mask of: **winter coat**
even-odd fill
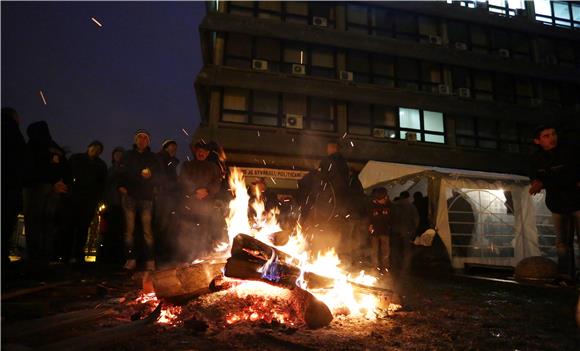
[[[530,175],[531,180],[541,180],[546,191],[546,205],[551,212],[556,213],[571,213],[580,210],[580,188],[578,184],[580,181],[580,157],[577,152],[557,145],[557,147],[548,151],[541,149],[532,155],[531,161],[532,165]]]
[[[371,235],[380,236],[386,236],[391,234],[391,204],[389,203],[382,204],[372,201],[370,206],[369,213],[369,223],[372,227]]]
[[[162,169],[157,155],[150,151],[150,148],[146,148],[143,152],[139,152],[134,145],[134,148],[125,152],[119,166],[119,176],[118,187],[123,187],[127,189],[128,195],[136,200],[152,201],[154,194],[154,188],[162,178]],[[142,176],[142,172],[147,168],[151,173],[151,177],[147,179]]]
[[[30,158],[27,167],[27,173],[25,177],[25,187],[31,187],[43,184],[54,184],[61,180],[66,184],[70,184],[71,179],[70,174],[70,169],[63,149],[53,141],[50,135],[47,123],[43,120],[29,125],[27,129],[27,134],[29,138],[26,149]]]
[[[347,162],[341,154],[337,152],[322,159],[320,163],[320,171],[323,180],[329,182],[333,187],[338,205],[345,209],[349,193],[349,168]]]
[[[158,153],[162,171],[161,176],[159,183],[159,189],[161,193],[168,194],[173,194],[179,192],[179,188],[177,171],[177,167],[181,161],[175,157],[170,156],[164,149]]]
[[[22,204],[22,194],[23,182],[25,174],[25,168],[27,160],[26,144],[23,136],[21,132],[17,121],[11,117],[2,116],[1,143],[1,151],[2,183],[1,187],[2,191],[2,203],[6,206],[9,202],[11,206],[16,206],[16,208],[20,208]]]
[[[391,210],[391,223],[392,233],[400,236],[408,240],[414,239],[419,222],[419,215],[415,206],[411,203],[409,199],[400,199],[393,204]]]
[[[221,172],[219,168],[216,164],[209,161],[205,161],[191,160],[183,164],[178,180],[181,190],[184,195],[193,196],[195,195],[197,189],[204,188],[208,189],[209,197],[211,198],[219,191],[221,180]]]
[[[69,163],[71,169],[72,181],[70,192],[71,197],[77,201],[87,201],[95,204],[103,198],[105,188],[107,179],[107,167],[104,161],[100,158],[90,159],[87,153],[81,153],[70,156]]]

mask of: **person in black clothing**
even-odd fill
[[[15,228],[18,215],[22,208],[23,183],[23,179],[25,175],[26,155],[26,144],[19,126],[19,114],[12,108],[6,107],[2,109],[1,152],[2,173],[1,182],[1,207],[2,211],[1,215],[2,231],[2,261],[4,264],[9,263],[9,251],[11,247],[11,239]]]
[[[83,263],[85,255],[84,249],[86,244],[89,226],[94,217],[98,202],[103,199],[107,177],[107,167],[104,161],[100,157],[104,147],[100,141],[95,140],[89,144],[86,152],[72,155],[69,159],[69,163],[71,171],[72,181],[68,198],[68,205],[69,225],[63,245],[64,250],[63,253],[64,260],[73,263]]]
[[[419,223],[416,235],[422,235],[429,227],[429,201],[427,197],[424,197],[420,191],[416,191],[413,195],[413,200],[414,198],[413,204],[416,208],[419,215]]]
[[[152,215],[154,188],[161,176],[162,172],[158,158],[150,149],[150,134],[142,128],[135,133],[133,149],[126,152],[121,160],[118,188],[120,193],[125,216],[125,238],[126,262],[124,268],[130,270],[136,269],[135,239],[134,235],[137,210],[139,212],[145,246],[143,255],[146,261],[145,268],[149,270],[155,270],[154,251],[154,239],[152,227]]]
[[[575,278],[574,231],[580,241],[580,159],[577,152],[558,145],[558,136],[554,127],[545,125],[537,127],[535,135],[534,142],[539,147],[537,152],[532,155],[531,162],[531,171],[530,175],[531,185],[529,192],[532,196],[539,193],[542,189],[546,189],[546,205],[551,212],[556,236],[556,246],[558,257],[558,267],[561,274],[568,279]]]
[[[321,175],[323,181],[331,184],[334,191],[337,209],[335,210],[340,216],[344,217],[348,202],[349,186],[349,168],[347,162],[340,152],[340,145],[335,141],[330,141],[327,143],[326,150],[327,156],[321,160],[319,168]]]
[[[175,250],[175,242],[176,238],[174,237],[177,203],[179,196],[179,186],[177,180],[177,167],[180,161],[175,157],[178,147],[176,141],[169,139],[162,142],[162,150],[157,154],[160,160],[162,172],[155,201],[155,225],[156,223],[155,239],[157,255],[158,260],[167,261],[172,257]]]
[[[30,158],[25,177],[24,204],[24,213],[25,219],[27,252],[30,259],[34,260],[45,261],[57,259],[56,244],[62,229],[59,218],[62,213],[62,195],[67,193],[70,182],[70,169],[63,149],[52,140],[46,121],[39,121],[29,125],[27,129],[29,140],[27,144],[27,152]]]
[[[181,190],[181,198],[179,210],[180,216],[180,226],[179,233],[180,251],[178,255],[180,260],[185,261],[193,259],[208,252],[212,249],[212,243],[217,235],[216,230],[219,226],[214,214],[214,199],[220,189],[221,179],[221,172],[219,167],[213,162],[207,160],[211,151],[208,145],[204,141],[199,141],[190,145],[195,158],[183,164],[178,180]]]
[[[388,196],[387,190],[383,187],[373,189],[372,193],[373,199],[371,203],[369,214],[369,226],[368,230],[371,237],[371,260],[373,266],[382,269],[390,269],[390,247],[391,225],[391,205]]]
[[[104,214],[105,226],[105,232],[103,236],[102,246],[100,247],[99,260],[105,262],[115,264],[122,264],[124,256],[123,243],[124,219],[124,214],[121,202],[121,195],[118,190],[121,160],[125,151],[123,147],[115,147],[112,152],[111,166],[108,168],[107,182],[104,199],[106,209]]]

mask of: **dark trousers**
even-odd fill
[[[156,197],[155,203],[154,220],[156,230],[155,231],[155,245],[156,257],[162,261],[169,261],[174,257],[177,244],[176,241],[176,230],[177,232],[176,224],[177,220],[176,209],[176,203],[177,195],[162,193]]]
[[[62,256],[64,260],[75,259],[78,264],[84,262],[85,254],[85,248],[87,240],[89,228],[91,223],[94,218],[97,204],[97,200],[73,198],[69,200],[67,206],[68,224],[65,236],[62,241],[62,245],[63,251]]]
[[[60,195],[53,192],[53,186],[50,184],[41,184],[25,189],[24,194],[24,209],[27,251],[28,257],[33,260],[47,261],[52,259],[56,259],[56,244],[58,237],[60,224],[58,218],[61,202]]]
[[[141,255],[136,255],[135,248],[135,231],[136,217],[138,213],[141,222],[145,249],[144,247],[143,257],[147,260],[154,260],[154,238],[152,228],[152,212],[153,202],[150,200],[138,200],[128,195],[122,195],[122,202],[125,218],[125,230],[124,234],[125,246],[125,255],[127,259],[135,259]]]
[[[123,263],[124,257],[124,244],[123,240],[124,230],[124,216],[123,207],[116,205],[109,205],[104,215],[105,225],[105,231],[103,236],[102,245],[99,250],[99,261],[108,263],[119,264]]]
[[[574,279],[576,270],[575,265],[574,242],[575,233],[578,238],[579,246],[580,244],[580,210],[572,213],[562,214],[553,213],[552,216],[556,238],[556,246],[558,257],[558,266],[560,274],[566,274]]]

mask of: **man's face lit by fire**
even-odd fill
[[[87,153],[90,159],[94,159],[98,157],[99,157],[102,152],[102,148],[98,145],[91,145],[88,149]]]
[[[135,139],[135,144],[139,150],[145,150],[149,145],[149,138],[147,135],[143,134],[138,134]]]
[[[113,157],[113,161],[114,159],[115,163],[119,163],[121,161],[123,154],[123,152],[121,151],[116,151],[115,153],[114,151]]]
[[[209,150],[204,149],[199,147],[198,147],[196,148],[195,148],[194,152],[196,160],[201,161],[202,161],[206,160],[209,155]]]
[[[538,137],[534,139],[534,143],[542,148],[542,149],[547,151],[552,149],[556,147],[558,143],[558,136],[554,128],[549,128],[544,130],[543,130]]]
[[[327,150],[327,155],[329,155],[329,156],[338,152],[339,150],[338,145],[335,143],[328,143],[327,145],[326,152]]]

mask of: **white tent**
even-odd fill
[[[386,186],[391,199],[405,189],[412,194],[418,191],[429,198],[429,214],[431,227],[435,228],[446,248],[454,268],[462,268],[467,263],[507,266],[515,266],[522,258],[544,254],[550,257],[554,252],[554,239],[549,214],[544,204],[543,196],[532,197],[528,194],[529,178],[517,175],[443,168],[373,161],[369,161],[361,171],[359,178],[364,188],[369,189],[378,186]]]

